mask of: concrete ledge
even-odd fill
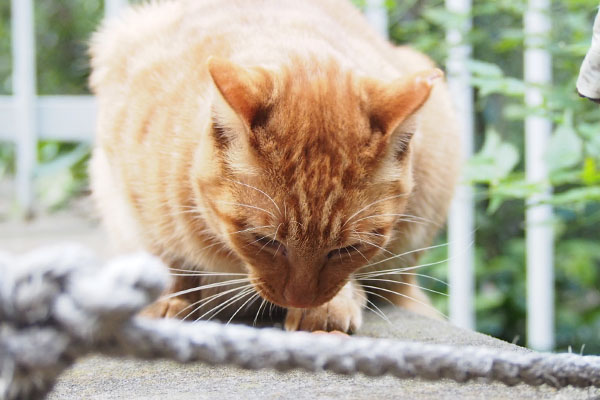
[[[62,377],[49,398],[54,399],[217,399],[290,399],[299,400],[330,399],[534,399],[600,399],[600,389],[579,389],[569,388],[558,390],[548,387],[531,387],[523,385],[508,387],[502,384],[473,382],[466,384],[460,384],[447,380],[438,381],[402,380],[393,377],[373,378],[362,376],[342,376],[329,373],[310,373],[298,371],[283,373],[272,371],[246,371],[235,368],[198,365],[180,365],[170,362],[147,362],[91,357],[79,363]],[[447,344],[485,346],[518,353],[529,350],[477,333],[459,329],[446,322],[433,320],[402,310],[389,307],[382,309],[392,322],[392,326],[372,313],[367,314],[365,326],[357,335],[393,338],[404,340]]]
[[[372,378],[361,376],[341,376],[328,373],[309,373],[297,371],[282,373],[271,371],[247,371],[234,368],[198,365],[180,365],[169,362],[146,362],[92,357],[81,361],[63,375],[50,395],[49,399],[130,399],[134,400],[153,399],[289,399],[300,400],[331,399],[468,399],[593,399],[600,400],[600,389],[577,389],[569,388],[558,390],[544,386],[538,388],[521,385],[512,388],[501,384],[476,383],[460,384],[449,381],[400,380],[392,377]],[[105,240],[96,223],[90,219],[91,207],[85,202],[66,212],[42,217],[28,224],[13,220],[0,223],[0,249],[18,253],[27,251],[43,245],[68,241],[74,241],[90,247],[103,257],[107,256]],[[477,333],[459,329],[446,322],[428,319],[399,309],[381,308],[391,321],[391,325],[372,313],[365,314],[365,325],[358,335],[442,344],[485,346],[517,353],[529,350]]]

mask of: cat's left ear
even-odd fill
[[[245,68],[225,59],[214,57],[210,57],[207,61],[208,70],[216,86],[223,98],[249,128],[252,128],[257,118],[261,118],[262,111],[272,92],[273,88],[273,83],[268,71],[262,68]]]
[[[369,117],[372,131],[378,131],[385,135],[392,132],[407,118],[418,110],[425,102],[428,98],[435,83],[443,77],[443,73],[440,69],[434,68],[425,70],[395,81],[388,85],[385,85],[377,81],[371,81],[365,82],[365,87],[367,92],[368,100]]]

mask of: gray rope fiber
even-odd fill
[[[475,347],[458,347],[366,338],[347,338],[334,335],[313,335],[301,332],[289,333],[273,329],[262,329],[209,322],[190,323],[171,320],[152,320],[135,317],[139,310],[157,298],[169,282],[168,270],[155,258],[143,253],[116,259],[103,266],[86,250],[76,246],[41,249],[20,257],[0,253],[0,399],[28,399],[43,398],[52,388],[60,374],[80,357],[94,353],[117,357],[133,357],[143,359],[169,359],[183,363],[196,362],[233,365],[249,369],[273,368],[281,371],[296,368],[312,371],[326,370],[344,374],[362,373],[370,376],[391,375],[401,378],[417,377],[432,380],[446,378],[461,382],[482,378],[507,384],[549,385],[558,388],[570,385],[577,387],[600,386],[600,357],[568,354],[515,353]]]

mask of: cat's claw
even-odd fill
[[[344,287],[332,300],[318,307],[306,309],[288,308],[285,323],[285,329],[289,331],[327,331],[356,332],[362,324],[362,302],[354,296],[354,290],[348,283],[348,287]]]

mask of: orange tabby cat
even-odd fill
[[[174,0],[149,4],[127,11],[121,18],[109,22],[93,37],[91,85],[99,100],[98,135],[91,168],[94,195],[111,238],[120,251],[143,249],[160,256],[171,267],[176,279],[170,293],[145,311],[146,315],[197,318],[217,314],[230,316],[239,311],[256,313],[259,297],[287,309],[286,329],[355,331],[360,325],[368,293],[428,315],[432,309],[410,272],[399,273],[398,268],[416,265],[421,249],[428,246],[444,220],[458,172],[458,135],[448,93],[431,61],[409,48],[392,46],[374,32],[359,13],[345,0]]]

